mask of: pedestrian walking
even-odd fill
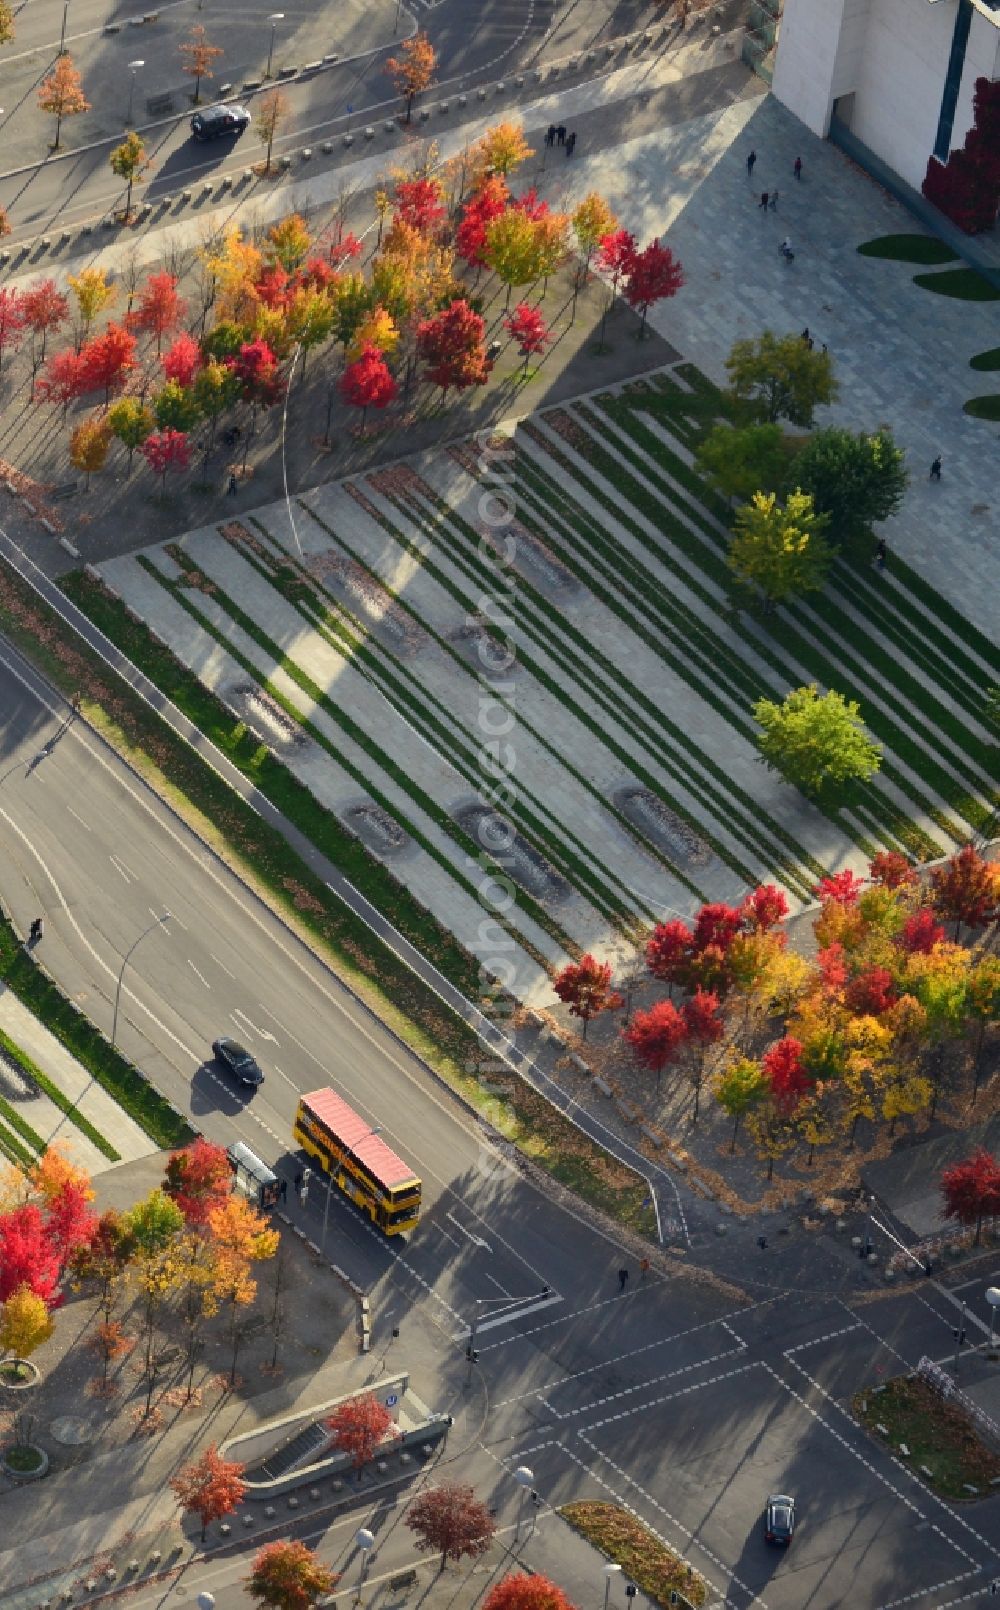
[[[238,491],[238,481],[235,472],[230,473],[227,489],[227,495],[237,495]]]
[[[281,1202],[284,1204],[287,1198],[288,1183],[286,1179],[282,1178],[279,1187],[279,1194]]]
[[[755,150],[751,149],[746,159],[746,169],[748,178],[752,177],[753,171],[757,158]]]
[[[808,344],[811,340],[809,327],[807,326],[802,330],[800,338],[804,343]]]
[[[650,1262],[648,1258],[644,1257],[640,1260],[640,1280],[645,1282],[650,1269]]]
[[[568,137],[566,144],[566,153],[567,157],[572,155],[576,145],[577,137],[575,130]]]
[[[301,1171],[294,1176],[294,1185],[296,1192],[300,1192],[303,1184],[303,1175]]]
[[[618,1276],[620,1287],[620,1291],[624,1292],[629,1279],[629,1271],[627,1267],[621,1267],[618,1272]]]
[[[942,458],[939,454],[934,459],[930,467],[929,476],[930,480],[940,482],[942,474]]]
[[[43,938],[44,932],[44,922],[42,917],[36,917],[31,923],[29,933],[29,945],[33,945],[39,942]],[[627,1271],[624,1272],[627,1280]]]
[[[79,713],[81,706],[81,694],[80,690],[76,690],[73,694],[71,700],[71,707],[74,713]]]
[[[800,156],[797,156],[793,165],[793,172],[795,177],[799,182],[801,179],[802,167],[802,160]]]
[[[769,205],[771,211],[776,211],[779,197],[779,192],[776,190],[771,193]]]
[[[875,566],[881,573],[885,568],[887,550],[886,539],[880,538],[877,543],[875,553]]]
[[[545,145],[551,147],[554,143],[556,136],[556,129],[555,125],[549,125],[545,135]]]
[[[768,209],[769,199],[769,193],[765,191],[762,192],[760,197],[759,208],[766,211]]]
[[[556,134],[556,138],[558,146],[564,146],[565,144],[567,131],[565,126],[561,125],[557,127]]]
[[[786,236],[779,249],[782,256],[789,262],[794,260],[794,253],[790,237]]]

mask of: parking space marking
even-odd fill
[[[877,1606],[877,1610],[897,1610],[897,1607],[914,1603],[918,1600],[948,1588],[952,1588],[974,1576],[982,1576],[984,1567],[978,1566],[970,1570],[963,1572],[924,1589],[917,1590],[901,1597]],[[981,1587],[965,1597],[977,1597],[983,1592]],[[963,1602],[954,1599],[952,1603]]]
[[[561,1412],[554,1408],[548,1399],[540,1398],[540,1404],[558,1420],[565,1420],[586,1413],[590,1413],[603,1406],[639,1392],[646,1392],[650,1388],[681,1375],[700,1369],[721,1360],[741,1355],[747,1350],[741,1346],[726,1350],[625,1388],[576,1408]]]

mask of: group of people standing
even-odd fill
[[[568,158],[572,155],[576,144],[577,136],[575,132],[567,133],[566,127],[562,125],[550,125],[546,131],[545,142],[546,147],[558,146],[563,147]]]

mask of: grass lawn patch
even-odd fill
[[[193,1130],[125,1057],[113,1049],[98,1029],[74,1007],[25,950],[5,915],[0,916],[0,979],[154,1141],[161,1148],[181,1146],[193,1137]]]
[[[973,417],[995,422],[1000,420],[1000,393],[984,395],[970,399],[963,405],[963,412]]]
[[[671,1590],[677,1591],[688,1605],[699,1607],[705,1604],[708,1596],[706,1585],[679,1557],[636,1518],[616,1504],[596,1501],[581,1501],[563,1506],[559,1512],[571,1526],[611,1560],[621,1565],[625,1574],[658,1605],[669,1606]]]
[[[0,1050],[10,1058],[101,1152],[109,1160],[116,1163],[122,1156],[85,1117],[79,1110],[78,1105],[70,1100],[42,1071],[38,1066],[4,1031],[0,1029]]]
[[[914,276],[914,283],[935,293],[957,299],[982,302],[1000,301],[1000,291],[979,273],[969,268],[961,268],[934,274],[919,274]]]
[[[875,238],[859,245],[857,250],[860,255],[917,264],[938,265],[956,260],[956,254],[941,241],[934,237],[910,233],[899,233]]]
[[[984,1495],[990,1491],[990,1482],[1000,1475],[1000,1455],[984,1443],[971,1420],[960,1407],[943,1399],[925,1380],[904,1375],[888,1382],[880,1392],[870,1388],[855,1395],[852,1406],[859,1422],[896,1453],[903,1442],[910,1450],[909,1463],[922,1476],[921,1465],[932,1472],[926,1483],[943,1498],[963,1500],[974,1496],[966,1491],[966,1484],[978,1487]],[[877,1430],[880,1425],[886,1427],[887,1437]]]
[[[970,368],[979,371],[991,371],[1000,370],[1000,347],[996,347],[973,356],[970,360]]]

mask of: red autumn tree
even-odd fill
[[[646,947],[645,958],[647,968],[653,976],[669,984],[682,984],[688,975],[688,970],[693,953],[693,936],[687,925],[678,919],[656,925]]]
[[[330,245],[328,249],[328,256],[330,264],[335,271],[342,269],[347,263],[361,256],[363,249],[362,243],[354,233],[349,231],[345,234],[341,233]]]
[[[161,351],[163,337],[178,326],[182,322],[187,310],[187,303],[178,293],[176,276],[164,271],[150,274],[139,294],[138,305],[129,316],[130,327],[155,335],[157,354]]]
[[[159,475],[164,487],[168,472],[182,472],[190,466],[190,448],[187,435],[171,428],[149,434],[139,449],[153,473]]]
[[[384,410],[398,395],[398,386],[387,365],[384,356],[375,346],[369,345],[364,348],[357,359],[345,369],[340,379],[339,387],[342,398],[351,405],[362,409],[362,430],[369,406]]]
[[[4,287],[0,287],[0,367],[6,351],[15,351],[22,340],[26,324],[23,295],[17,291]]]
[[[47,1203],[45,1209],[46,1229],[50,1243],[62,1269],[76,1253],[90,1244],[98,1230],[99,1218],[89,1205],[93,1192],[80,1180],[69,1176]]]
[[[343,1402],[326,1420],[325,1425],[333,1433],[334,1445],[340,1450],[350,1455],[354,1468],[358,1470],[372,1459],[380,1446],[394,1428],[392,1416],[384,1404],[371,1394],[365,1394]]]
[[[745,897],[739,909],[744,928],[750,932],[763,933],[776,926],[788,916],[788,901],[783,891],[773,884],[766,884],[760,886]]]
[[[505,211],[510,202],[510,191],[505,179],[500,175],[491,175],[483,180],[465,205],[462,217],[455,233],[455,247],[458,254],[470,266],[480,270],[485,264],[484,250],[487,238],[487,226]]]
[[[708,1051],[724,1034],[724,1024],[719,1014],[720,1000],[716,993],[699,986],[691,997],[684,1002],[681,1008],[691,1060],[690,1070],[695,1099],[692,1122],[697,1124],[700,1108],[700,1096],[704,1081]]]
[[[610,963],[602,963],[587,952],[578,963],[570,963],[558,973],[553,982],[553,988],[559,999],[569,1006],[570,1014],[581,1019],[584,1025],[583,1035],[586,1040],[589,1021],[602,1012],[620,1006],[623,998],[612,987],[612,969]]]
[[[209,1524],[235,1511],[244,1498],[247,1487],[243,1479],[244,1467],[240,1462],[223,1460],[215,1444],[210,1444],[198,1459],[183,1467],[169,1482],[183,1510],[197,1515],[201,1524],[201,1539],[204,1543]]]
[[[969,1157],[943,1170],[940,1185],[945,1216],[967,1226],[974,1223],[976,1227],[975,1244],[980,1244],[983,1217],[1000,1215],[1000,1166],[989,1151],[979,1149]]]
[[[258,339],[249,343],[242,343],[238,352],[225,360],[226,366],[232,370],[238,380],[242,399],[251,405],[251,434],[255,426],[257,409],[261,407],[268,408],[277,403],[283,394],[276,356],[266,341]]]
[[[948,860],[943,867],[933,869],[930,875],[933,909],[943,920],[955,923],[954,939],[957,943],[963,927],[980,928],[1000,918],[1000,865],[984,860],[971,844],[965,846]]]
[[[522,301],[504,319],[505,327],[518,346],[524,360],[524,368],[526,372],[530,356],[541,352],[553,340],[552,333],[539,308]]]
[[[906,856],[900,852],[881,851],[870,861],[869,874],[873,883],[891,890],[911,885],[917,881],[917,874]]]
[[[69,302],[51,277],[31,283],[23,292],[22,305],[26,325],[32,335],[32,372],[45,360],[45,351],[48,335],[61,327],[69,315]]]
[[[119,1321],[107,1320],[98,1324],[86,1345],[100,1359],[102,1367],[101,1384],[106,1385],[111,1364],[129,1352],[133,1344],[131,1339],[125,1332]]]
[[[812,1084],[801,1060],[803,1048],[801,1042],[792,1036],[785,1036],[772,1047],[762,1058],[762,1066],[768,1079],[771,1096],[778,1112],[787,1115],[793,1113]]]
[[[483,1602],[482,1610],[576,1610],[565,1594],[552,1580],[537,1573],[525,1574],[518,1570],[502,1578],[487,1594]]]
[[[440,228],[447,216],[446,209],[443,203],[441,185],[437,180],[427,175],[413,179],[400,181],[396,186],[395,195],[396,206],[395,213],[397,218],[422,235],[430,235]]]
[[[487,1507],[476,1496],[473,1488],[455,1483],[446,1482],[426,1490],[410,1503],[404,1518],[406,1526],[416,1534],[416,1549],[440,1551],[441,1556],[440,1571],[450,1559],[457,1561],[465,1557],[478,1558],[488,1551],[496,1530],[496,1524]]]
[[[851,980],[845,991],[845,1003],[854,1014],[865,1016],[880,1016],[894,1005],[898,997],[892,973],[883,966],[873,966]]]
[[[700,951],[714,945],[723,951],[728,949],[736,935],[742,931],[743,923],[742,909],[733,907],[721,902],[704,904],[696,915],[693,933],[694,949]]]
[[[669,248],[662,246],[654,239],[647,247],[633,255],[626,269],[623,288],[625,299],[633,309],[641,311],[640,340],[644,333],[649,309],[659,301],[674,296],[686,282],[681,266]]]
[[[254,287],[258,300],[265,306],[271,309],[281,309],[287,306],[290,292],[291,276],[281,263],[275,262],[264,266],[254,283]]]
[[[224,1148],[199,1136],[186,1147],[172,1153],[165,1168],[165,1192],[177,1203],[188,1225],[207,1226],[210,1213],[225,1202],[232,1190],[233,1174]]]
[[[615,295],[622,277],[629,271],[637,254],[637,243],[634,235],[622,227],[602,237],[599,242],[596,259],[596,266],[603,273],[610,274],[612,281],[612,291]]]
[[[900,937],[903,948],[910,953],[929,954],[935,946],[946,938],[944,927],[937,922],[931,908],[921,907],[905,919]]]
[[[428,364],[424,375],[445,393],[449,388],[464,389],[485,382],[489,373],[484,344],[485,322],[464,299],[457,299],[438,313],[418,324],[416,334],[417,353]]]
[[[687,1039],[687,1025],[684,1017],[670,1001],[661,1000],[646,1011],[637,1012],[622,1033],[640,1065],[656,1073],[658,1082],[664,1068],[675,1058]]]
[[[826,876],[815,885],[812,891],[821,902],[834,901],[848,907],[856,905],[865,887],[865,880],[857,876],[847,868],[839,873]]]
[[[318,1599],[332,1593],[340,1579],[339,1574],[322,1563],[307,1545],[299,1541],[276,1541],[264,1546],[255,1557],[250,1574],[244,1581],[248,1595],[267,1610],[312,1610]]]
[[[61,1268],[59,1255],[37,1204],[27,1203],[0,1217],[0,1303],[5,1303],[14,1292],[24,1285],[51,1309],[59,1307],[64,1299],[58,1290]]]
[[[137,346],[136,338],[119,324],[110,323],[102,333],[82,346],[79,355],[83,365],[85,391],[104,391],[106,405],[110,402],[111,394],[123,385],[126,375],[137,366],[136,354]]]
[[[191,386],[201,363],[201,353],[198,344],[188,332],[184,331],[177,335],[161,360],[166,379],[186,388]]]
[[[61,404],[64,419],[69,403],[81,397],[86,389],[87,371],[79,353],[70,348],[51,356],[35,386],[35,395],[40,401]]]

